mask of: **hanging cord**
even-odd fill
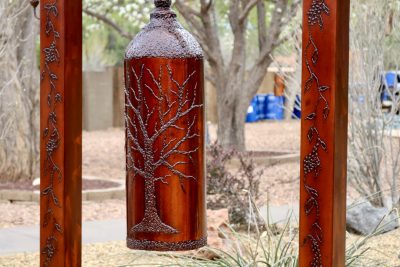
[[[40,19],[37,15],[36,11],[39,4],[39,0],[30,0],[30,3],[33,8],[34,13],[34,17],[37,19]]]

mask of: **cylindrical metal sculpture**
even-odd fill
[[[133,249],[170,251],[195,249],[206,245],[205,163],[204,154],[205,149],[204,134],[204,82],[202,50],[196,40],[176,21],[176,15],[170,8],[171,0],[154,0],[156,9],[152,12],[150,23],[136,36],[127,49],[125,57],[125,94],[126,98],[125,113],[126,128],[127,202],[127,246]]]

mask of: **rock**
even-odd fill
[[[207,211],[207,225],[208,231],[217,231],[218,229],[219,228],[224,226],[229,223],[229,214],[228,209],[210,210],[209,208]]]
[[[379,234],[389,232],[399,227],[399,222],[395,213],[390,213],[388,209],[384,208],[377,208],[371,205],[371,203],[367,201],[363,201],[365,202],[360,202],[347,209],[346,220],[347,218],[347,230],[363,235],[368,235],[373,233],[379,225]]]
[[[208,247],[215,249],[224,250],[225,246],[224,238],[222,233],[221,235],[221,230],[225,232],[224,230],[228,230],[227,224],[229,223],[229,216],[228,209],[222,209],[218,210],[207,210],[207,225],[208,243]],[[206,249],[201,249],[197,251],[196,256],[207,259],[213,259],[218,258],[218,255],[213,251],[209,249],[205,248]]]

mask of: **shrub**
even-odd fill
[[[258,200],[260,194],[259,190],[260,182],[260,178],[264,170],[257,170],[256,166],[252,159],[245,154],[232,150],[223,150],[221,146],[214,144],[209,147],[207,158],[207,180],[208,206],[211,209],[215,209],[228,208],[229,212],[229,219],[232,224],[245,224],[248,211],[248,192],[250,192],[254,199]],[[234,161],[239,163],[237,167],[231,166]]]

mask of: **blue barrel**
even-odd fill
[[[385,88],[382,92],[381,95],[381,101],[390,101],[391,99],[388,89]]]
[[[265,120],[266,118],[266,113],[265,111],[267,102],[266,100],[268,96],[267,94],[257,94],[256,97],[257,104],[257,108],[256,113],[257,111],[257,116],[258,120]]]
[[[283,120],[284,118],[284,103],[285,99],[284,96],[276,96],[272,94],[268,94],[266,98],[265,111],[265,118],[269,120]]]
[[[396,72],[387,72],[385,76],[388,87],[391,88],[395,87],[396,83],[396,80],[397,76]]]
[[[249,106],[247,111],[246,122],[250,123],[255,122],[258,120],[257,109],[257,99],[258,98],[254,97]]]
[[[296,95],[295,103],[294,104],[294,108],[292,116],[293,119],[301,119],[301,97],[298,95]]]

